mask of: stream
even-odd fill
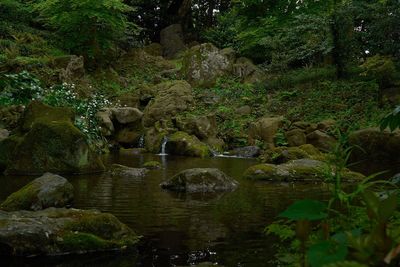
[[[145,154],[136,154],[129,150],[121,153],[108,156],[106,164],[117,163],[132,167],[141,167],[146,161],[157,160],[162,163],[163,169],[150,171],[146,177],[137,179],[122,177],[111,177],[105,174],[74,176],[68,177],[75,189],[75,200],[74,207],[84,209],[95,209],[113,214],[143,237],[138,255],[107,253],[57,258],[11,259],[2,259],[2,266],[58,266],[62,267],[93,266],[107,267],[152,266],[255,266],[276,266],[273,261],[275,238],[262,234],[266,225],[276,220],[276,216],[295,200],[307,198],[324,199],[328,198],[328,187],[323,184],[297,183],[299,184],[251,182],[241,179],[241,175],[248,167],[257,163],[254,159],[227,158],[221,157],[205,159]],[[162,190],[158,184],[186,168],[209,167],[218,168],[239,181],[241,185],[234,192],[218,194],[193,194],[173,193]],[[9,194],[13,193],[35,177],[12,177],[2,176],[0,180],[0,200],[4,200]]]

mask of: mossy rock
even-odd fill
[[[250,167],[244,172],[243,177],[250,180],[271,180],[275,178],[275,177],[280,178],[276,176],[277,170],[277,166],[272,164],[260,164]]]
[[[74,112],[71,108],[61,107],[52,107],[42,103],[38,101],[32,101],[27,107],[19,123],[19,127],[23,132],[27,132],[32,128],[34,123],[39,122],[51,122],[55,121],[60,122],[68,122],[73,123],[75,116]]]
[[[190,85],[185,81],[178,80],[174,81],[170,81],[161,83],[155,86],[150,90],[155,93],[155,97],[146,107],[144,111],[143,121],[144,127],[151,127],[158,121],[163,120],[167,120],[180,113],[187,110],[189,106],[193,101],[192,89]]]
[[[36,179],[25,186],[23,188],[12,194],[0,205],[0,209],[6,211],[29,210],[39,210],[51,207],[64,207],[72,202],[74,194],[72,185],[64,178],[60,176],[49,173],[46,174]]]
[[[78,130],[71,122],[63,121],[47,121],[41,120],[34,123],[28,133],[24,135],[22,139],[14,149],[8,163],[6,173],[10,174],[21,175],[25,174],[32,175],[40,175],[46,172],[50,172],[62,174],[67,173],[86,173],[104,171],[104,165],[99,157],[89,146],[83,133]]]
[[[327,178],[331,177],[333,172],[327,164],[321,161],[309,159],[299,159],[297,160],[293,160],[283,164],[278,165],[270,164],[261,164],[250,167],[244,173],[244,178],[252,180],[257,180],[274,181],[278,182],[282,181],[286,182],[303,181],[317,181],[322,182],[327,181]],[[343,181],[353,182],[362,180],[365,176],[359,173],[353,172],[345,168],[342,173]]]
[[[326,159],[326,155],[322,153],[316,148],[310,144],[306,144],[296,147],[277,147],[270,149],[266,150],[262,157],[262,161],[266,163],[280,164],[285,163],[292,160],[303,159],[312,159],[316,160],[325,161]]]
[[[214,168],[196,168],[185,170],[179,173],[168,180],[159,185],[164,189],[180,192],[196,193],[197,192],[209,192],[230,191],[234,189],[238,186],[238,182],[233,179],[218,169]]]
[[[12,154],[15,148],[23,139],[22,137],[17,136],[13,135],[15,136],[11,136],[6,139],[2,141],[0,141],[0,172],[2,172],[6,169],[9,162]]]
[[[160,152],[162,142],[167,134],[167,131],[154,127],[152,127],[145,130],[145,148],[148,152],[152,153],[156,153],[155,154]]]
[[[145,162],[143,165],[144,168],[149,169],[161,169],[162,167],[161,163],[157,161],[147,161],[149,162]]]
[[[113,215],[96,211],[87,211],[74,209],[54,208],[33,212],[34,211],[24,211],[8,212],[0,211],[0,244],[4,256],[30,256],[41,255],[46,256],[70,254],[79,254],[92,252],[125,250],[126,249],[135,248],[140,238],[135,232],[121,222]]]
[[[134,168],[118,164],[112,164],[111,167],[108,172],[109,175],[119,177],[138,178],[144,178],[148,171],[148,169],[144,168]]]
[[[203,143],[195,136],[190,135],[184,132],[177,132],[168,137],[168,141],[166,145],[167,153],[174,155],[190,156],[195,157],[208,157],[212,155],[211,151],[207,145]]]

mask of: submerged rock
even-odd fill
[[[281,182],[306,181],[325,181],[327,176],[333,170],[330,170],[328,165],[321,161],[309,159],[301,159],[295,160],[279,165],[269,164],[261,164],[253,166],[247,169],[244,174],[245,178],[253,180],[261,180]],[[344,169],[342,173],[343,180],[348,181],[358,181],[364,178],[362,174],[345,169]]]
[[[144,168],[149,169],[161,169],[162,167],[161,163],[157,161],[147,161],[149,162],[145,162],[143,165]]]
[[[257,157],[260,155],[261,149],[257,146],[245,146],[247,147],[242,147],[234,149],[230,154],[239,157],[250,158]]]
[[[133,168],[122,165],[117,164],[113,164],[108,172],[110,175],[115,176],[120,176],[132,178],[141,178],[145,176],[148,172],[148,169],[144,168]]]
[[[212,155],[211,151],[207,145],[203,143],[195,136],[190,135],[184,132],[176,132],[168,138],[168,143],[167,141],[166,148],[168,153],[173,155],[177,155],[197,157],[207,157]]]
[[[194,193],[197,192],[211,192],[226,191],[230,191],[234,189],[238,186],[238,182],[231,178],[221,171],[215,168],[196,168],[192,169],[188,169],[181,172],[174,176],[170,179],[160,184],[163,189],[167,189],[173,191]]]
[[[70,204],[73,200],[74,193],[72,184],[62,177],[51,173],[47,173],[28,184],[18,191],[12,194],[0,205],[0,209],[6,211],[29,210],[35,210],[33,211],[44,209],[51,207],[64,207]]]
[[[70,254],[77,254],[113,250],[123,250],[128,248],[132,248],[137,244],[139,237],[132,230],[122,223],[113,215],[96,211],[87,211],[74,209],[56,208],[49,208],[49,209],[38,211],[22,211],[10,212],[0,211],[0,255],[7,256],[48,256]]]

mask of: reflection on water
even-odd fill
[[[162,162],[164,168],[160,170],[152,170],[145,178],[133,179],[122,177],[111,177],[107,175],[97,175],[69,177],[75,189],[75,208],[94,209],[112,213],[144,237],[137,257],[130,255],[98,255],[57,259],[40,259],[8,262],[10,266],[170,266],[188,266],[192,264],[203,262],[225,266],[275,266],[268,263],[273,257],[273,239],[262,234],[264,227],[270,222],[274,220],[275,216],[296,199],[309,198],[326,198],[327,187],[320,184],[282,184],[254,183],[242,180],[241,175],[245,169],[257,162],[249,159],[221,158],[204,159],[150,155],[137,155],[127,151],[107,158],[108,163],[116,162],[128,166],[139,167],[148,160],[157,160]],[[240,182],[239,188],[235,192],[215,194],[185,194],[171,193],[160,189],[159,183],[182,170],[195,167],[214,167],[220,169]],[[4,199],[9,194],[25,184],[32,178],[16,177],[1,177],[0,199]]]

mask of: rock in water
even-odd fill
[[[144,168],[133,168],[117,164],[113,164],[110,169],[109,172],[112,176],[120,176],[132,178],[141,178],[145,176],[148,172],[148,169]]]
[[[137,244],[139,237],[132,230],[122,223],[113,215],[96,211],[87,211],[74,209],[56,208],[49,208],[49,209],[38,211],[22,211],[10,212],[0,211],[0,255],[5,256],[48,256],[70,254],[77,254],[113,250],[123,250],[127,248],[132,248]]]
[[[60,174],[69,173],[86,173],[104,171],[104,166],[99,156],[92,150],[87,142],[84,134],[73,125],[73,112],[68,108],[57,108],[48,106],[34,100],[27,108],[20,122],[19,129],[16,134],[0,142],[0,154],[4,154],[0,158],[0,165],[6,165],[6,173],[16,175],[41,175],[46,172],[51,172]]]
[[[168,138],[168,141],[166,145],[167,153],[174,155],[178,155],[196,157],[203,157],[201,158],[207,157],[212,155],[211,151],[208,146],[200,141],[196,136],[190,135],[184,132],[176,132]]]
[[[35,210],[33,211],[44,209],[51,207],[64,207],[72,203],[74,194],[72,184],[62,177],[51,173],[46,173],[25,186],[18,191],[12,194],[0,205],[0,209],[7,211],[28,210]]]
[[[325,181],[328,171],[331,171],[333,176],[333,170],[329,170],[328,166],[325,162],[309,159],[300,159],[296,160],[293,160],[283,164],[278,165],[270,164],[258,164],[247,169],[244,174],[244,178],[255,180],[260,180],[280,182],[309,181]],[[344,168],[341,173],[343,181],[360,181],[365,177],[361,174]]]
[[[238,186],[238,182],[231,178],[221,171],[215,168],[196,168],[185,170],[177,174],[167,181],[160,184],[161,187],[172,191],[195,193],[196,192],[209,192],[230,191],[234,189]]]
[[[247,147],[242,147],[236,148],[230,153],[233,155],[239,157],[248,158],[252,158],[260,156],[261,150],[258,146],[245,146]]]

